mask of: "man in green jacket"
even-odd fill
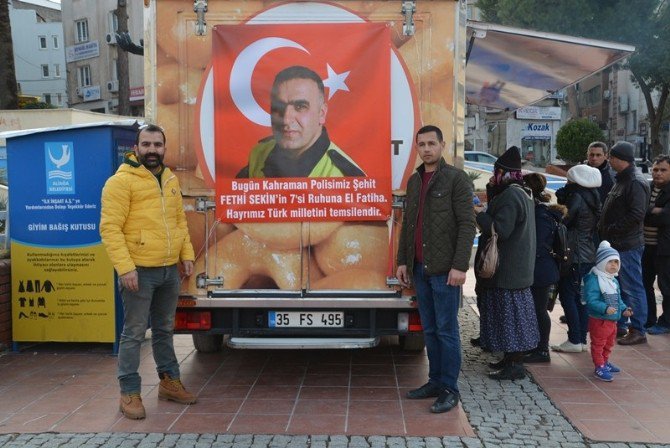
[[[328,109],[325,101],[323,80],[313,71],[303,66],[292,66],[281,71],[276,75],[271,92],[271,123],[273,136],[262,140],[252,148],[247,165],[237,174],[238,178],[294,177],[360,177],[366,175],[347,154],[331,141],[324,125]]]
[[[415,141],[418,153],[423,162],[408,180],[406,202],[397,257],[398,266],[397,277],[403,287],[409,287],[412,282],[416,291],[429,362],[429,381],[424,385],[407,393],[408,398],[415,399],[437,397],[430,410],[435,413],[447,412],[457,405],[460,397],[457,383],[461,364],[461,353],[458,314],[462,286],[465,281],[475,234],[475,222],[472,202],[473,194],[472,183],[464,171],[446,164],[442,157],[445,144],[441,130],[437,126],[428,125],[418,130]]]

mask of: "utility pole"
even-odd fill
[[[118,106],[117,113],[120,115],[130,115],[130,108],[129,99],[130,95],[129,76],[128,53],[120,48],[117,51],[117,73],[119,85],[118,92]],[[126,0],[117,0],[117,8],[115,12],[117,18],[118,28],[117,33],[128,33],[128,23],[127,4]]]

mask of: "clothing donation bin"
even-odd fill
[[[133,119],[120,122],[98,123],[4,133],[7,139],[10,235],[11,240],[12,320],[14,348],[21,342],[112,342],[116,353],[122,315],[114,278],[114,270],[102,244],[99,232],[101,191],[107,178],[114,173],[126,151],[133,150],[137,125]]]

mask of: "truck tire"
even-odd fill
[[[212,353],[217,352],[222,350],[223,340],[223,335],[216,334],[212,335],[198,333],[194,333],[192,336],[194,346],[197,351],[201,353]]]
[[[423,334],[412,334],[406,335],[399,336],[399,342],[402,349],[406,351],[422,351],[425,347],[425,343]]]

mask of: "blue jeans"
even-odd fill
[[[417,262],[414,267],[413,279],[418,299],[418,305],[425,341],[429,363],[429,382],[441,388],[446,388],[454,392],[458,392],[458,378],[461,366],[461,351],[458,316],[461,288],[447,285],[447,275],[425,275],[423,265]]]
[[[559,291],[559,299],[564,311],[568,328],[568,340],[573,344],[585,344],[588,327],[588,314],[586,306],[582,303],[581,292],[581,282],[584,275],[590,271],[594,264],[587,263],[580,263],[578,264],[573,264],[573,268],[569,274],[561,278],[558,285]]]
[[[120,339],[118,358],[118,378],[122,394],[141,393],[141,378],[138,373],[140,362],[140,350],[150,319],[152,331],[152,350],[158,374],[166,373],[172,378],[180,378],[179,365],[174,351],[173,334],[176,308],[180,287],[179,273],[176,265],[164,267],[148,268],[137,267],[139,291],[130,291],[120,286],[124,310],[124,324]]]
[[[642,278],[642,270],[641,263],[644,246],[619,253],[621,265],[618,276],[621,290],[622,301],[633,310],[633,314],[630,318],[631,326],[642,334],[646,334],[645,324],[647,320],[648,308],[646,294]],[[619,321],[619,327],[626,328],[628,318],[622,317]]]

